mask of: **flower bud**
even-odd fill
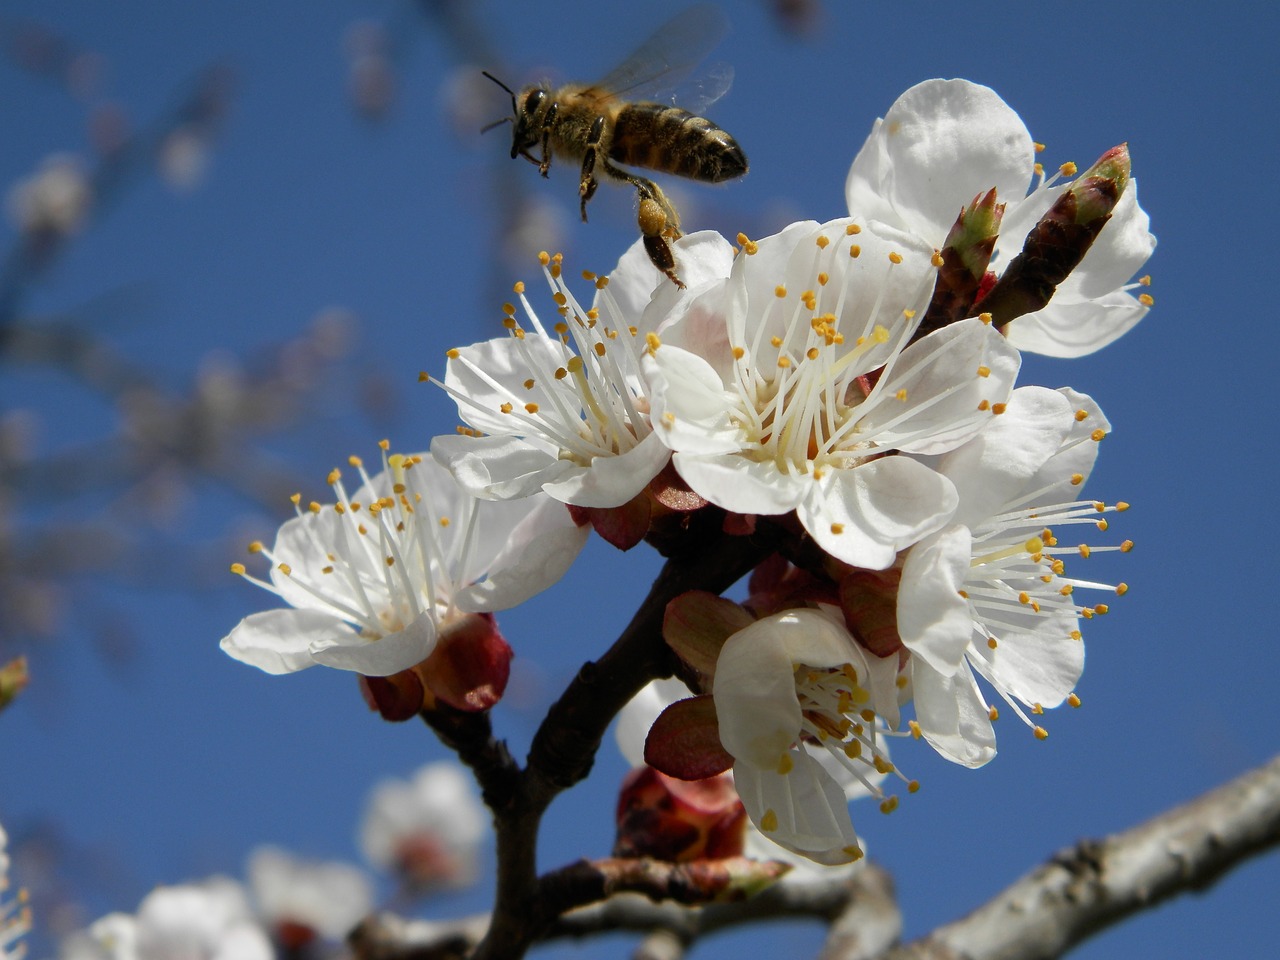
[[[1018,317],[1041,309],[1048,304],[1059,284],[1078,266],[1109,219],[1129,180],[1131,164],[1126,144],[1122,144],[1106,152],[1088,171],[1069,186],[1028,234],[1021,253],[1012,260],[988,295],[977,303],[977,309],[990,314],[998,328]]]
[[[685,863],[696,859],[737,857],[742,855],[747,815],[727,774],[695,781],[676,780],[650,767],[640,767],[631,771],[623,781],[616,812],[617,832],[613,855],[617,857],[650,857],[668,862]]]
[[[912,339],[918,339],[939,328],[973,315],[972,306],[983,291],[982,287],[996,242],[1005,208],[1005,204],[996,202],[996,192],[993,188],[984,195],[977,196],[959,215],[939,253],[942,260],[932,299],[923,319]]]

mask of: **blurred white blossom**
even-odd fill
[[[410,781],[387,779],[376,786],[369,800],[361,829],[361,848],[369,861],[379,867],[394,871],[406,885],[419,891],[439,887],[463,888],[474,881],[478,873],[478,852],[489,819],[467,774],[455,763],[443,761],[422,766]]]

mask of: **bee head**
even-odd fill
[[[505,90],[511,96],[512,115],[487,125],[482,132],[485,132],[507,121],[513,123],[513,139],[511,153],[513,159],[526,152],[529,147],[534,146],[539,142],[539,135],[535,132],[539,126],[537,119],[540,110],[547,99],[547,93],[545,89],[535,86],[521,92],[519,102],[515,92],[503,82],[488,72],[482,71],[483,75]]]

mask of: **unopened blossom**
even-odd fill
[[[274,546],[251,545],[271,562],[270,581],[250,577],[241,564],[232,569],[292,605],[247,616],[222,642],[222,649],[234,658],[274,674],[294,672],[318,663],[371,676],[389,676],[418,664],[431,654],[442,634],[470,614],[510,608],[551,585],[563,575],[585,541],[588,531],[578,528],[561,505],[544,496],[510,504],[480,502],[462,492],[450,475],[427,456],[386,456],[383,472],[371,478],[356,458],[352,459],[363,485],[350,496],[337,469],[329,475],[337,503],[302,506],[296,497],[297,516],[280,527]]]
[[[910,343],[936,279],[935,252],[922,239],[882,224],[849,219],[820,224],[805,221],[746,247],[719,280],[691,288],[672,304],[651,303],[646,319],[661,307],[667,318],[649,338],[650,351],[645,360],[656,432],[672,450],[675,469],[695,493],[726,510],[741,514],[785,514],[792,510],[821,549],[848,564],[876,570],[891,565],[898,552],[947,523],[956,502],[951,482],[916,459],[891,453],[939,454],[958,446],[982,430],[1007,401],[1020,362],[1016,349],[978,317],[955,323]]]
[[[8,839],[4,828],[0,825],[0,960],[18,960],[25,954],[25,945],[19,941],[31,930],[31,919],[30,910],[26,903],[26,893],[21,891],[16,899],[9,899],[5,894],[9,886],[9,858],[6,850]]]
[[[1037,147],[1019,116],[991,89],[965,80],[928,80],[907,90],[876,123],[852,164],[845,186],[851,215],[877,219],[915,233],[934,246],[942,247],[961,209],[993,189],[1005,209],[990,268],[998,277],[1020,251],[1029,232],[1066,188],[1056,176],[1047,180],[1034,159]],[[1131,279],[1143,266],[1156,246],[1147,215],[1138,204],[1136,179],[1129,179],[1116,207],[1082,261],[1056,289],[1047,307],[1014,319],[1005,330],[1018,349],[1062,357],[1075,357],[1093,352],[1122,335],[1146,314],[1151,301],[1145,294],[1135,296]],[[1069,176],[1074,165],[1066,165],[1061,173]]]
[[[437,761],[420,768],[411,780],[387,779],[378,784],[370,797],[361,826],[360,841],[365,857],[375,866],[394,871],[408,887],[421,891],[439,887],[460,888],[470,885],[477,877],[479,846],[485,835],[488,817],[469,778],[457,764]]]
[[[971,766],[982,765],[996,753],[992,721],[1000,710],[990,705],[976,681],[981,677],[1041,739],[1046,731],[1029,716],[1067,701],[1079,705],[1073,690],[1085,663],[1080,621],[1108,611],[1105,603],[1086,604],[1081,598],[1086,589],[1122,593],[1127,589],[1076,577],[1074,569],[1095,551],[1129,549],[1079,544],[1073,530],[1106,530],[1105,514],[1127,506],[1080,499],[1080,489],[1092,468],[1099,444],[1111,427],[1092,399],[1071,390],[1024,387],[1015,391],[1005,414],[974,441],[938,459],[934,466],[957,486],[960,501],[952,524],[913,547],[903,562],[898,597],[898,631],[911,656],[908,665],[916,714],[912,728],[949,759]]]
[[[542,490],[564,503],[597,508],[619,507],[640,493],[668,462],[671,453],[651,429],[647,389],[640,367],[646,344],[641,312],[662,276],[638,256],[626,255],[610,277],[591,276],[595,298],[590,308],[580,303],[562,274],[561,261],[543,256],[543,273],[551,291],[547,310],[556,318],[548,324],[540,318],[522,282],[516,286],[520,308],[506,304],[504,322],[510,335],[450,351],[443,386],[455,400],[468,429],[456,436],[436,437],[431,453],[454,473],[460,485],[474,496],[492,499],[522,498]],[[731,252],[707,233],[680,243],[681,274],[692,287],[708,276],[727,271]]]
[[[341,862],[303,861],[276,847],[266,846],[255,849],[249,858],[247,877],[259,917],[279,943],[288,947],[299,947],[318,937],[341,941],[373,908],[373,886],[367,875],[356,866]]]

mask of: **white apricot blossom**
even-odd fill
[[[882,792],[878,780],[891,771],[883,734],[898,724],[897,657],[877,658],[861,647],[842,625],[817,610],[795,609],[760,620],[732,635],[720,650],[712,690],[722,746],[733,756],[734,783],[751,821],[770,840],[819,864],[852,863],[863,855],[848,809],[848,791],[854,786],[882,800],[882,810],[897,804]]]
[[[251,852],[247,867],[247,878],[259,916],[281,941],[300,940],[317,935],[332,940],[342,940],[355,925],[372,911],[374,903],[373,887],[369,877],[359,868],[349,863],[302,860],[275,846],[262,846]]]
[[[515,304],[506,304],[505,323],[511,336],[450,350],[443,386],[457,402],[460,417],[471,429],[458,435],[436,437],[431,453],[454,473],[460,485],[475,497],[501,500],[526,497],[540,490],[565,503],[604,508],[619,506],[634,498],[666,465],[671,454],[652,430],[640,362],[645,342],[640,313],[659,282],[675,287],[632,251],[609,277],[587,275],[594,282],[595,300],[590,309],[581,304],[562,275],[560,260],[543,256],[543,270],[558,317],[549,329],[539,318],[520,283],[515,287],[529,330],[518,322]],[[690,285],[727,268],[731,253],[712,234],[685,237],[679,244],[681,271]]]
[[[1009,396],[1019,365],[1019,355],[998,332],[978,318],[954,323],[911,342],[936,280],[935,251],[919,238],[873,221],[838,220],[823,224],[803,222],[746,247],[719,281],[690,288],[672,304],[650,303],[646,319],[659,309],[666,314],[644,361],[657,433],[674,452],[673,465],[693,491],[718,506],[740,514],[782,514],[794,510],[808,534],[829,554],[854,566],[883,570],[894,562],[898,552],[947,523],[956,502],[950,481],[913,458],[888,453],[940,454],[963,443],[984,428]]]
[[[990,267],[998,276],[1021,250],[1027,234],[1065,189],[1057,177],[1048,180],[1034,159],[1037,147],[1019,116],[990,88],[964,80],[926,80],[904,92],[874,128],[852,163],[845,186],[851,215],[880,220],[921,236],[934,247],[941,247],[962,208],[994,187],[998,201],[1007,205]],[[1079,357],[1101,348],[1132,328],[1148,311],[1150,298],[1134,295],[1130,281],[1150,257],[1156,242],[1149,230],[1149,217],[1138,204],[1137,179],[1131,178],[1105,226],[1081,262],[1056,289],[1047,307],[1016,318],[1006,327],[1010,341],[1021,350],[1061,357]]]
[[[360,841],[365,857],[375,866],[394,871],[408,886],[420,890],[442,887],[463,888],[474,882],[478,873],[479,847],[487,832],[488,817],[470,779],[456,763],[441,761],[422,766],[409,781],[392,778],[381,781],[372,792],[361,824]]]
[[[1115,548],[1060,544],[1071,526],[1107,529],[1103,514],[1127,507],[1079,499],[1079,489],[1092,469],[1100,441],[1111,427],[1092,399],[1065,388],[1022,387],[1014,392],[1005,414],[974,440],[932,463],[957,486],[960,501],[952,524],[914,546],[904,559],[898,597],[898,631],[911,656],[908,664],[916,715],[911,726],[948,759],[977,767],[995,756],[994,707],[989,706],[976,680],[981,677],[1042,739],[1047,733],[1027,716],[1023,704],[1037,714],[1066,700],[1079,704],[1073,691],[1085,663],[1079,619],[1108,611],[1106,604],[1082,605],[1076,591],[1091,588],[1123,593],[1125,589],[1066,575],[1066,561],[1102,550],[1128,550],[1128,542]]]
[[[221,642],[222,649],[234,658],[273,674],[294,672],[318,663],[371,676],[388,676],[418,664],[433,651],[443,629],[466,614],[508,609],[555,583],[571,565],[589,533],[575,525],[564,506],[543,495],[512,504],[477,501],[460,490],[448,472],[425,455],[391,455],[380,474],[371,478],[353,457],[363,485],[349,497],[337,469],[329,477],[338,502],[303,508],[295,497],[298,516],[282,525],[273,547],[250,546],[271,560],[270,582],[250,576],[239,563],[231,569],[292,605],[246,616]]]

